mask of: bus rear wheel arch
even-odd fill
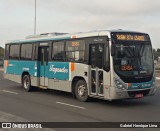
[[[86,80],[81,79],[79,80],[77,80],[75,84],[75,90],[74,88],[75,93],[75,97],[80,101],[84,102],[88,100],[88,92],[87,85],[85,81]]]

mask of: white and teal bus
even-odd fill
[[[22,84],[23,88],[27,91],[32,91],[36,87],[58,90],[72,93],[79,101],[86,101],[88,97],[92,97],[109,100],[132,98],[142,98],[142,97],[154,95],[156,90],[155,85],[155,81],[154,64],[152,51],[152,47],[149,35],[145,33],[122,30],[103,30],[101,31],[95,31],[91,32],[70,34],[66,33],[48,33],[26,37],[26,39],[20,40],[10,41],[6,43],[5,48],[4,75],[5,78]]]

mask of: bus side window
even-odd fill
[[[38,60],[38,47],[36,42],[33,46],[33,60]]]
[[[64,42],[54,42],[52,45],[52,59],[55,60],[59,60],[57,61],[61,60],[64,60],[65,59],[64,55],[65,57],[64,50]]]
[[[83,63],[84,62],[85,48],[85,41],[83,40],[73,40],[71,41],[67,41],[66,44],[66,60],[68,61],[79,62]]]
[[[27,43],[29,44],[24,43],[26,44],[22,44],[21,47],[21,59],[24,60],[31,60],[32,58],[32,43]]]
[[[9,58],[9,45],[6,45],[5,50],[5,59],[8,60]]]
[[[14,45],[10,45],[10,49],[9,53],[10,51],[9,58],[11,59],[15,59],[19,60],[20,52],[20,45],[16,44],[12,44]]]

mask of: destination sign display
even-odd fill
[[[145,41],[145,36],[143,35],[132,35],[122,34],[117,34],[116,36],[118,41],[119,40],[133,40],[138,41],[136,40],[141,41]]]
[[[79,42],[71,42],[72,46],[74,47],[79,46]]]
[[[121,70],[124,71],[129,71],[133,70],[133,66],[129,65],[123,65],[122,67],[121,65]]]
[[[148,35],[146,34],[132,33],[112,33],[112,37],[117,41],[149,41],[150,40]]]

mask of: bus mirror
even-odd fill
[[[115,54],[115,45],[112,45],[111,48],[111,56],[114,56]]]

